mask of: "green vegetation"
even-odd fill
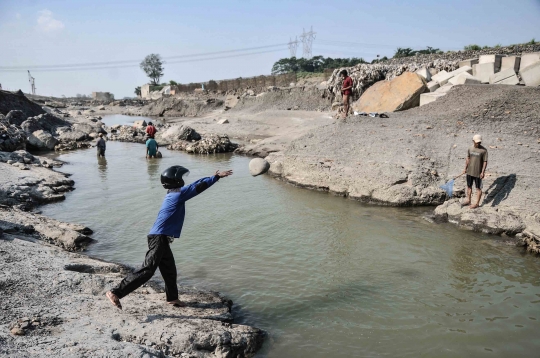
[[[479,45],[473,44],[469,45],[468,45],[464,47],[464,50],[467,51],[477,51],[482,49]]]
[[[280,74],[294,72],[322,73],[326,69],[333,69],[343,67],[349,67],[363,63],[368,63],[362,58],[334,58],[319,56],[315,56],[310,59],[292,57],[290,58],[284,58],[274,63],[272,70],[272,74]]]
[[[151,84],[155,85],[159,85],[159,80],[163,75],[163,62],[159,54],[151,54],[146,56],[144,60],[140,63],[140,67],[146,74],[151,80]]]
[[[140,98],[141,94],[141,86],[139,86],[135,88],[134,93],[137,95],[135,96],[139,96]]]
[[[532,40],[527,43],[527,44],[532,45],[536,44],[537,42],[536,43],[535,38],[532,39]]]
[[[394,58],[400,58],[413,56],[421,54],[432,54],[443,53],[437,48],[433,48],[429,46],[426,49],[422,50],[416,50],[416,51],[410,48],[398,48],[395,53],[393,57]]]

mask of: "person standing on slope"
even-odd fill
[[[473,136],[473,146],[468,149],[465,168],[463,174],[467,174],[466,178],[467,184],[467,198],[463,205],[470,205],[471,210],[479,207],[479,206],[482,195],[482,179],[484,179],[488,160],[488,150],[481,145],[482,139],[481,135],[478,134]],[[477,196],[475,204],[472,204],[471,198],[472,194],[472,186],[474,182],[477,192]]]
[[[149,250],[147,251],[145,259],[141,268],[129,274],[115,287],[105,294],[117,308],[122,309],[120,299],[124,297],[147,282],[154,274],[158,267],[165,282],[166,302],[176,307],[182,307],[186,305],[178,299],[177,272],[174,258],[170,245],[174,239],[180,237],[185,217],[185,202],[203,192],[222,178],[232,175],[232,170],[222,171],[216,171],[214,176],[200,179],[189,185],[184,186],[184,177],[189,174],[189,170],[181,166],[172,166],[164,171],[161,176],[161,182],[164,188],[168,190],[160,209],[156,220],[147,237]]]
[[[343,97],[344,113],[343,118],[347,117],[349,113],[349,109],[350,97],[352,94],[353,81],[351,77],[348,76],[348,72],[346,70],[342,70],[340,73],[340,77],[343,79],[341,92]]]

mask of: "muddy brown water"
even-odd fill
[[[188,181],[211,175],[218,169],[232,169],[236,172],[188,203],[183,234],[172,245],[179,273],[179,283],[219,291],[234,300],[238,323],[252,324],[270,333],[258,357],[450,357],[469,356],[480,357],[537,356],[540,348],[540,260],[504,243],[502,238],[460,230],[449,224],[431,224],[420,217],[428,209],[394,208],[367,206],[327,194],[300,189],[266,176],[252,178],[248,171],[249,158],[229,154],[197,156],[163,150],[164,159],[146,161],[141,144],[108,142],[106,160],[97,160],[94,149],[71,152],[56,158],[69,162],[59,170],[73,174],[77,189],[68,194],[65,201],[42,207],[44,214],[63,220],[82,223],[94,229],[96,242],[87,253],[104,259],[140,265],[146,251],[146,235],[152,225],[165,193],[158,181],[161,171],[176,163],[191,169]]]

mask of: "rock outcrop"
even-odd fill
[[[11,152],[21,149],[26,149],[26,134],[18,125],[12,124],[6,119],[2,119],[3,115],[0,114],[0,151]]]
[[[49,133],[42,130],[38,130],[31,133],[28,137],[28,141],[27,146],[28,144],[29,149],[38,150],[53,150],[58,142],[59,141]]]
[[[368,113],[373,112],[392,112],[410,109],[420,104],[420,95],[425,92],[427,88],[425,80],[420,76],[415,73],[406,72],[390,81],[379,81],[365,91],[357,102],[353,103],[352,107],[355,111]]]

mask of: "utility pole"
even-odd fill
[[[28,69],[29,82],[31,86],[31,94],[35,95],[35,78],[31,76],[30,72]]]
[[[305,29],[303,29],[303,34],[302,32],[301,38],[303,45],[303,57],[309,60],[312,56],[312,44],[316,34],[317,33],[313,32],[312,25],[310,31],[310,32],[305,33]]]
[[[297,36],[294,42],[291,38],[290,41],[288,44],[288,45],[290,52],[291,57],[296,57],[298,42]]]

